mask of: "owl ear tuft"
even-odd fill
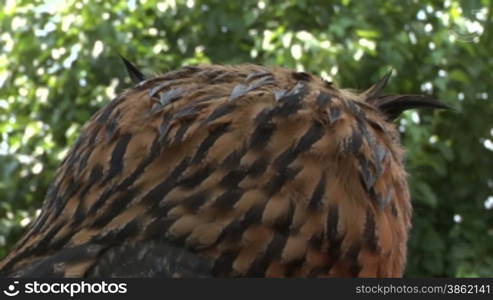
[[[145,80],[146,79],[143,73],[133,64],[124,57],[121,54],[120,56],[131,79],[135,84],[139,83]]]
[[[381,95],[381,94],[385,88],[394,70],[390,69],[380,80],[365,91],[362,93],[363,99],[364,99],[368,102],[370,101],[369,100],[377,97]]]
[[[445,109],[451,108],[439,100],[430,96],[420,95],[415,95],[406,94],[402,95],[386,95],[375,98],[371,101],[373,105],[377,107],[382,114],[384,114],[388,121],[392,121],[399,117],[401,113],[407,110],[417,108]]]
[[[444,109],[448,109],[449,107],[437,99],[430,96],[422,95],[405,94],[401,95],[382,95],[382,93],[387,84],[389,79],[393,73],[392,68],[376,83],[364,92],[361,95],[364,100],[378,109],[385,116],[388,121],[392,121],[399,117],[401,113],[408,109],[421,108]]]

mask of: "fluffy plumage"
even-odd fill
[[[2,275],[34,277],[54,276],[179,277],[213,276],[242,277],[332,277],[336,276],[397,277],[403,274],[406,258],[406,246],[412,211],[398,132],[390,121],[405,109],[421,106],[444,107],[434,99],[413,95],[381,96],[388,76],[364,93],[357,95],[341,90],[311,74],[279,68],[250,65],[228,66],[210,65],[190,66],[147,80],[135,66],[125,60],[132,78],[140,83],[121,94],[95,114],[82,130],[79,138],[61,165],[46,198],[40,215],[0,266]]]

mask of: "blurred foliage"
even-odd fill
[[[165,72],[187,64],[202,63],[232,63],[250,62],[288,67],[313,72],[344,87],[365,89],[392,67],[394,74],[387,91],[397,93],[432,93],[454,108],[444,112],[408,112],[398,121],[406,149],[415,213],[410,245],[407,276],[493,276],[493,95],[492,75],[493,65],[492,0],[357,1],[287,0],[240,1],[200,0],[112,0],[108,1],[46,0],[5,0],[0,4],[0,257],[4,256],[38,210],[58,164],[78,135],[80,127],[96,110],[129,85],[118,52],[133,60],[149,73]]]

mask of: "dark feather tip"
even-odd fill
[[[380,80],[369,88],[364,92],[363,93],[364,96],[367,101],[373,98],[380,96],[383,91],[385,88],[394,70],[390,69]]]
[[[125,67],[132,81],[136,84],[141,82],[145,80],[146,79],[143,73],[133,64],[124,57],[121,54],[120,56],[125,65]]]
[[[446,105],[439,100],[429,96],[421,95],[386,95],[380,97],[374,101],[374,105],[386,116],[389,121],[396,119],[403,112],[408,109],[421,108],[444,109],[449,109],[450,107]]]

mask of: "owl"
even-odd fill
[[[40,213],[8,256],[0,264],[1,275],[12,277],[401,277],[405,269],[408,234],[411,226],[412,209],[399,132],[392,122],[405,110],[419,107],[445,108],[444,104],[430,96],[382,94],[390,73],[366,91],[359,93],[341,89],[313,74],[276,67],[253,65],[193,65],[147,79],[131,62],[123,60],[135,85],[117,96],[90,119],[81,130],[78,139],[62,162],[50,187]]]

